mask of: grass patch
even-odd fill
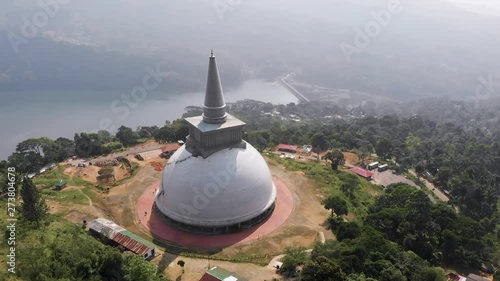
[[[86,196],[79,191],[77,190],[65,190],[57,191],[50,189],[45,188],[41,190],[41,194],[45,195],[46,197],[56,201],[68,204],[68,203],[75,204],[84,204],[82,205],[88,204],[88,200]]]
[[[75,186],[93,187],[93,184],[89,182],[84,180],[80,177],[76,176],[71,176],[64,173],[64,168],[62,165],[58,165],[53,169],[43,174],[38,175],[34,178],[34,182],[37,186],[40,185],[46,188],[54,188],[56,182],[60,181],[60,180],[64,179],[68,181],[68,185]]]
[[[97,199],[96,195],[91,189],[87,188],[84,188],[80,190],[86,195],[93,201],[95,201]]]
[[[305,173],[307,177],[315,182],[315,186],[322,195],[326,197],[331,196],[338,196],[343,198],[348,202],[349,211],[353,213],[357,218],[362,219],[367,215],[369,206],[374,203],[376,195],[383,192],[380,188],[361,178],[357,178],[358,185],[352,194],[350,199],[340,188],[347,178],[352,177],[350,173],[341,170],[333,171],[323,161],[319,162],[315,160],[307,160],[306,162],[289,159],[284,159],[274,154],[268,154],[268,162],[272,165],[283,165],[288,171],[301,171]]]

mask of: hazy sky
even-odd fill
[[[500,16],[500,0],[445,0],[469,11],[483,14],[488,15]]]

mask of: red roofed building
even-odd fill
[[[168,158],[169,157],[177,151],[180,147],[181,146],[177,143],[172,143],[162,147],[161,148],[162,153],[161,151],[160,157],[164,157]]]
[[[216,266],[210,269],[204,274],[200,280],[201,281],[245,281],[247,280],[237,276],[233,273]]]
[[[298,146],[285,144],[280,144],[277,146],[277,150],[283,152],[287,152],[296,153],[298,148]]]
[[[117,233],[111,240],[122,246],[126,249],[138,255],[140,255],[147,259],[154,256],[156,245],[137,236],[127,231],[122,231],[124,232]]]
[[[99,237],[105,237],[111,244],[116,245],[121,245],[126,249],[138,255],[140,255],[147,259],[153,258],[155,254],[157,246],[155,244],[144,239],[127,230],[113,222],[104,218],[99,218],[94,220],[89,223],[89,231],[90,233]]]
[[[374,173],[371,172],[367,170],[363,169],[359,167],[353,167],[351,170],[351,171],[364,178],[368,180],[371,180]]]

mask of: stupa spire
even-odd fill
[[[209,65],[205,99],[203,107],[204,108],[203,117],[203,121],[211,124],[224,123],[226,119],[227,114],[225,110],[226,106],[224,99],[221,83],[217,66],[214,54],[212,48],[211,53],[209,60]]]

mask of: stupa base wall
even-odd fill
[[[275,201],[262,213],[256,217],[246,221],[235,224],[228,225],[222,226],[200,226],[192,225],[177,221],[165,215],[161,211],[157,206],[155,201],[153,208],[153,211],[160,215],[163,221],[170,226],[178,230],[191,233],[209,235],[215,235],[239,232],[252,227],[260,223],[270,217],[274,210],[276,205]]]

